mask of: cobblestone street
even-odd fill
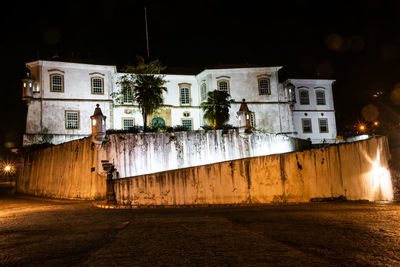
[[[16,196],[6,192],[4,184],[0,196],[0,266],[7,266],[145,266],[320,266],[356,265],[369,266],[395,266],[400,264],[400,205],[380,203],[318,203],[295,205],[275,205],[252,207],[190,208],[157,208],[124,210],[96,208],[91,202],[52,200],[41,198]]]

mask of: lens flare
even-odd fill
[[[366,153],[364,153],[372,167],[370,172],[366,175],[369,177],[372,191],[372,195],[370,200],[377,201],[392,201],[394,197],[393,194],[393,190],[390,172],[389,171],[386,166],[381,166],[380,153],[381,152],[378,148],[376,159],[374,160],[368,157]]]
[[[15,167],[12,163],[6,162],[2,162],[0,165],[0,173],[3,175],[11,175],[15,173],[16,172],[16,168]]]

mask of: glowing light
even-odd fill
[[[2,162],[0,168],[0,172],[4,175],[10,175],[15,173],[16,169],[14,165],[8,162]]]
[[[379,124],[378,120],[377,122],[376,120],[374,123],[374,126],[378,126]]]
[[[92,121],[92,125],[95,126],[96,124],[96,120],[94,118]]]
[[[357,121],[354,125],[354,126],[356,130],[356,131],[361,132],[363,133],[368,131],[368,126],[367,122],[361,121]]]
[[[371,172],[372,176],[373,176],[374,192],[374,199],[377,200],[386,200],[390,201],[393,200],[393,192],[391,179],[389,171],[385,168],[380,166],[379,161],[378,163],[377,161],[373,163],[373,168]]]
[[[380,155],[380,151],[378,151],[377,156],[375,160],[373,160],[366,155],[366,153],[364,154],[372,166],[371,170],[368,174],[370,181],[371,188],[372,190],[370,200],[375,201],[393,201],[393,190],[391,178],[390,173],[386,167],[381,165]]]

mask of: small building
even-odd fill
[[[200,104],[206,100],[208,91],[221,90],[228,92],[232,99],[229,124],[239,126],[238,110],[244,98],[250,112],[251,127],[270,133],[283,134],[304,139],[309,139],[314,143],[333,143],[336,138],[336,128],[332,88],[333,80],[308,80],[290,79],[281,84],[278,79],[278,72],[282,67],[265,67],[245,65],[226,65],[204,70],[196,74],[186,75],[178,73],[165,75],[167,92],[163,96],[165,105],[148,118],[148,125],[182,126],[196,131],[206,124]],[[39,60],[25,63],[30,72],[23,85],[23,98],[28,105],[26,129],[23,139],[24,146],[47,141],[57,144],[91,135],[91,117],[97,103],[106,117],[107,129],[128,129],[135,126],[143,126],[143,121],[139,107],[133,98],[133,88],[125,88],[122,98],[117,102],[110,95],[122,89],[119,80],[124,74],[117,72],[116,66],[90,64],[45,60]]]

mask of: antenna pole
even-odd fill
[[[147,53],[147,57],[149,60],[149,45],[148,34],[147,19],[147,9],[148,8],[144,7],[145,15],[145,21],[146,37]]]

